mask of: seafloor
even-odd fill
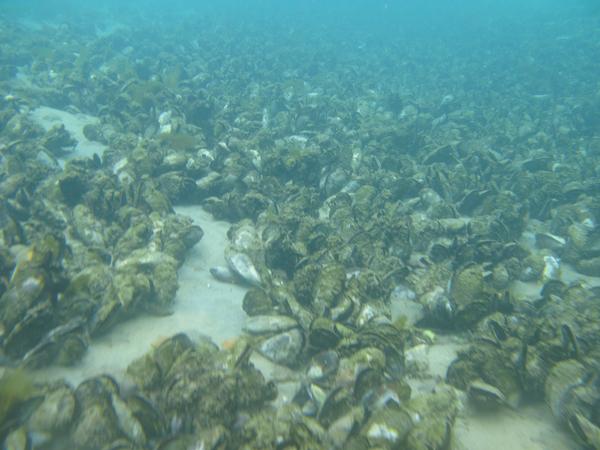
[[[333,22],[318,27],[310,16],[278,22],[191,14],[182,19],[141,18],[136,22],[91,15],[40,20],[0,17],[0,440],[6,449],[461,449],[559,450],[600,447],[600,83],[600,27],[593,16],[501,18],[436,30],[408,26],[378,32]]]

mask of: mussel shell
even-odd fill
[[[363,428],[365,434],[368,440],[369,448],[404,448],[401,444],[406,438],[408,434],[414,426],[413,415],[406,409],[401,407],[399,408],[384,408],[377,410],[372,414],[367,423]]]
[[[480,380],[474,380],[469,384],[467,392],[471,401],[472,402],[479,407],[485,407],[485,408],[503,405],[507,404],[507,400],[506,397],[502,391],[496,387]]]
[[[449,245],[444,244],[440,243],[434,243],[431,247],[429,251],[429,256],[434,263],[439,263],[450,257],[451,253],[451,249]]]
[[[3,417],[3,421],[0,424],[0,442],[3,442],[5,437],[14,430],[15,430],[25,423],[43,401],[43,396],[33,396],[23,401],[12,407],[6,412],[7,416]]]
[[[118,439],[103,447],[102,450],[129,450],[133,449],[131,441],[125,438],[118,438]]]
[[[551,279],[545,283],[541,290],[540,295],[544,300],[548,300],[552,296],[562,297],[568,286],[563,282],[559,280]]]
[[[221,266],[214,266],[209,269],[210,273],[216,280],[227,283],[235,283],[239,281],[238,277],[229,267]]]
[[[450,144],[445,144],[435,149],[430,152],[424,157],[423,164],[430,165],[435,163],[439,163],[456,164],[457,162],[456,151],[454,146]]]
[[[364,407],[358,406],[353,408],[346,414],[340,417],[329,426],[328,433],[332,440],[336,448],[342,448],[348,439],[358,428],[363,421],[365,416]]]
[[[119,395],[120,389],[118,382],[110,375],[106,374],[102,374],[85,380],[79,384],[75,390],[75,394],[78,400],[82,405],[83,408],[87,402],[93,402],[100,398],[106,398],[110,395]]]
[[[250,257],[244,253],[234,253],[226,257],[227,262],[230,269],[239,276],[242,280],[251,285],[260,287],[262,283],[260,275]]]
[[[569,427],[583,444],[592,448],[596,449],[600,448],[600,428],[583,415],[579,413],[574,413],[568,420]]]
[[[317,402],[311,390],[310,384],[302,384],[292,399],[292,402],[300,406],[304,415],[311,416],[316,415],[320,406]]]
[[[94,312],[90,326],[90,334],[93,336],[97,336],[104,333],[119,321],[124,313],[123,308],[123,303],[119,301],[107,301],[100,305],[100,307]]]
[[[258,351],[264,356],[276,363],[291,366],[299,364],[298,358],[305,344],[304,340],[304,336],[302,332],[296,328],[294,328],[287,331],[276,334],[263,341],[258,348]]]
[[[324,400],[316,419],[325,427],[329,427],[329,425],[350,411],[353,405],[353,397],[350,391],[340,386],[332,389]]]
[[[3,344],[4,350],[8,356],[17,359],[23,356],[43,339],[44,335],[52,321],[52,314],[50,302],[49,300],[37,304],[27,311],[24,317],[11,329],[3,340]],[[4,300],[10,293],[10,292],[4,295]]]
[[[509,325],[509,321],[505,315],[499,312],[495,312],[486,317],[478,322],[476,329],[478,337],[489,338],[498,342],[504,341],[508,338],[512,331]]]
[[[152,401],[140,394],[135,393],[127,397],[126,401],[132,413],[143,427],[144,431],[148,438],[152,438],[160,436],[165,432],[166,428],[165,420],[161,412]]]
[[[30,435],[27,431],[25,427],[19,427],[7,433],[8,434],[4,440],[3,435],[1,428],[0,431],[0,439],[3,444],[3,449],[18,450],[32,450],[32,440]]]
[[[579,347],[576,335],[572,327],[568,324],[564,324],[560,326],[561,337],[561,341],[563,349],[569,358],[577,358],[579,353]]]
[[[273,302],[269,296],[264,290],[252,286],[244,295],[242,307],[245,312],[250,316],[262,315],[271,313],[273,309]]]
[[[358,371],[353,386],[353,394],[357,402],[363,402],[366,396],[370,394],[371,391],[381,385],[383,379],[383,375],[380,371],[370,367],[366,367]]]
[[[341,338],[335,327],[335,323],[327,318],[319,317],[312,322],[309,334],[309,345],[316,349],[327,349],[334,348],[339,342]]]
[[[344,169],[338,167],[334,170],[326,173],[322,176],[319,183],[319,187],[325,198],[329,197],[342,189],[346,185],[348,181],[349,175]]]
[[[467,215],[472,213],[483,201],[486,198],[491,194],[491,190],[472,190],[465,195],[457,205],[457,210],[462,214]]]
[[[527,249],[515,242],[509,242],[504,245],[502,249],[502,255],[501,259],[508,259],[512,257],[519,259],[523,259],[527,257],[529,253]]]
[[[282,315],[257,315],[247,318],[242,328],[247,333],[253,335],[265,335],[282,332],[298,327],[298,324],[294,318]]]
[[[558,419],[566,422],[573,413],[575,394],[575,390],[582,386],[587,376],[587,371],[584,365],[573,359],[557,362],[551,370],[546,380],[545,387],[545,398],[551,409],[554,416]]]
[[[6,209],[9,216],[15,220],[22,222],[27,221],[30,215],[30,211],[27,206],[23,205],[15,199],[9,199],[4,201],[4,205]]]
[[[117,394],[111,394],[111,405],[116,417],[119,428],[131,441],[142,446],[147,442],[147,437],[143,426],[138,419],[133,413],[128,404]]]
[[[549,166],[552,162],[552,157],[543,155],[545,156],[535,156],[525,160],[521,162],[521,169],[525,171],[536,172],[536,171],[547,170]]]
[[[177,358],[185,351],[194,347],[194,344],[190,338],[184,333],[179,333],[164,341],[154,350],[154,360],[159,368],[161,373],[166,374],[169,369]]]
[[[575,202],[581,194],[585,193],[587,186],[578,181],[571,181],[562,186],[562,192],[564,199],[568,202]]]
[[[334,320],[342,322],[352,315],[354,308],[355,303],[350,296],[343,296],[340,300],[336,306],[331,309],[331,316]]]
[[[85,320],[81,317],[75,317],[68,322],[53,329],[33,348],[26,353],[22,359],[22,366],[29,368],[36,368],[54,362],[59,365],[67,366],[73,364],[81,358],[86,351],[89,345],[89,338],[85,324]]]
[[[549,233],[537,233],[535,236],[536,244],[538,248],[548,249],[557,251],[563,249],[566,245],[566,240],[559,236]]]
[[[319,353],[313,357],[307,371],[307,375],[310,380],[317,383],[326,381],[335,376],[339,367],[339,357],[338,353],[332,350],[328,350]]]

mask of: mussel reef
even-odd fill
[[[349,50],[350,41],[329,43],[324,34],[298,30],[283,47],[268,33],[249,24],[217,28],[205,19],[183,21],[178,28],[138,25],[98,35],[83,24],[51,25],[38,29],[0,18],[0,426],[0,440],[10,449],[366,449],[451,449],[452,427],[466,401],[486,410],[517,408],[528,402],[546,402],[559,425],[569,430],[583,448],[600,448],[600,292],[593,279],[600,276],[600,93],[595,77],[600,67],[578,48],[580,40],[598,38],[598,30],[583,20],[581,32],[549,42],[523,32],[519,37],[532,59],[553,52],[545,66],[524,62],[507,43],[493,55],[475,40],[469,52],[460,54],[443,42],[414,41],[391,52],[369,50],[375,43]],[[225,266],[210,269],[217,280],[248,285],[242,308],[249,315],[241,337],[228,349],[180,334],[164,339],[127,368],[132,385],[122,386],[109,375],[98,375],[73,387],[65,382],[33,383],[27,371],[54,365],[75,365],[98,336],[139,313],[170,314],[177,286],[177,270],[204,232],[189,219],[173,212],[176,204],[194,204],[231,223]],[[443,379],[427,392],[412,393],[408,378],[419,378],[419,366],[407,360],[406,353],[452,334],[465,343]],[[40,105],[98,117],[83,129],[84,136],[107,147],[102,155],[71,159],[77,140],[62,126],[44,129],[31,116]],[[250,360],[256,354],[292,370],[296,384],[290,399],[277,398],[281,381],[266,379]],[[513,287],[522,282],[542,288],[532,299]],[[561,275],[565,268],[580,275],[569,280]]]

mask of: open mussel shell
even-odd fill
[[[384,408],[395,408],[399,407],[409,400],[411,396],[411,389],[407,382],[400,380],[388,380],[376,386],[371,387],[363,397],[362,396],[361,402],[367,411],[372,412]]]
[[[339,343],[341,337],[335,326],[335,322],[329,319],[320,316],[319,318],[315,319],[311,325],[308,338],[309,345],[313,348],[323,350],[333,348]]]
[[[242,330],[251,335],[267,335],[275,333],[287,331],[298,326],[298,324],[294,318],[282,315],[257,315],[247,318]]]
[[[135,393],[127,397],[126,402],[132,414],[139,422],[148,438],[153,438],[161,436],[166,429],[165,420],[161,412],[152,401],[140,394]]]
[[[147,436],[144,427],[135,415],[127,403],[117,394],[111,394],[111,405],[117,420],[117,424],[119,428],[126,436],[129,439],[133,442],[141,446],[145,445],[147,441]]]
[[[467,192],[457,205],[457,209],[461,214],[468,215],[472,213],[486,198],[492,194],[492,190],[472,190]]]
[[[335,307],[331,308],[331,316],[334,320],[343,322],[351,316],[354,310],[355,304],[354,300],[349,296],[343,296]]]
[[[563,282],[555,279],[551,279],[546,282],[542,288],[540,294],[543,300],[549,300],[552,296],[557,297],[557,300],[560,301],[560,299],[563,295],[567,289],[567,285]]]
[[[79,384],[75,390],[75,394],[79,402],[84,404],[88,401],[93,401],[97,397],[103,397],[114,394],[118,395],[120,391],[118,383],[113,377],[107,374],[102,374],[85,380]]]
[[[451,256],[453,251],[452,244],[447,242],[437,242],[432,244],[429,250],[429,256],[432,262],[437,263],[441,262],[445,260]]]
[[[470,400],[473,404],[480,408],[492,408],[508,404],[507,398],[500,389],[481,380],[474,380],[469,384],[467,392]]]
[[[408,434],[414,426],[413,419],[409,411],[404,408],[391,407],[380,409],[374,412],[364,426],[362,432],[367,438],[369,444],[369,448],[403,448],[401,444],[406,438]]]
[[[338,419],[347,413],[352,409],[354,403],[351,391],[341,386],[338,386],[330,391],[323,402],[317,416],[317,420],[326,428]]]
[[[53,386],[48,389],[44,389],[44,397],[42,403],[35,410],[27,422],[27,426],[30,431],[39,434],[50,435],[63,432],[71,425],[76,416],[77,408],[77,401],[71,387],[66,384]]]
[[[506,318],[503,314],[496,312],[481,320],[477,325],[477,331],[480,336],[485,339],[490,339],[496,343],[505,341],[509,338],[511,331]]]
[[[242,307],[245,312],[250,316],[263,315],[271,313],[273,309],[273,302],[269,296],[264,290],[254,287],[250,287],[244,296]]]
[[[29,439],[28,433],[23,436],[19,433],[12,435],[23,424],[24,424],[35,411],[43,401],[43,396],[33,396],[20,402],[15,405],[11,405],[8,411],[4,411],[4,415],[2,423],[0,423],[0,442],[10,439],[6,436],[13,435],[12,439],[16,439],[19,438],[19,442],[21,442],[21,437]],[[1,447],[4,448],[11,448],[9,447]]]
[[[600,427],[592,422],[583,415],[579,413],[575,413],[569,418],[568,423],[570,428],[581,442],[588,448],[595,449],[600,448]]]
[[[5,439],[2,439],[2,435],[0,432],[0,438],[3,442],[3,448],[7,449],[16,450],[28,450],[32,448],[31,436],[30,436],[25,427],[19,427],[8,434]]]
[[[568,324],[562,324],[560,328],[561,338],[561,343],[563,350],[569,358],[577,358],[579,354],[579,346],[576,334],[572,327]]]
[[[536,245],[538,248],[547,249],[558,251],[562,250],[566,245],[566,240],[559,236],[549,233],[541,232],[543,233],[537,233],[535,236]]]
[[[381,371],[370,367],[365,367],[360,369],[359,370],[354,381],[353,392],[354,397],[358,401],[363,402],[365,398],[373,394],[373,390],[380,386],[383,380],[383,376]]]
[[[365,416],[365,412],[363,406],[356,406],[347,413],[336,420],[329,426],[328,433],[332,441],[336,448],[342,448],[350,436],[357,431],[364,420]]]
[[[89,338],[83,317],[76,317],[70,321],[51,330],[39,341],[37,345],[28,351],[23,357],[21,361],[21,365],[26,368],[37,368],[53,362],[59,365],[66,366],[72,365],[79,360],[87,350],[89,343]]]
[[[294,396],[292,401],[300,406],[303,414],[306,416],[315,417],[319,411],[328,394],[325,388],[313,383],[304,383]]]
[[[161,374],[166,374],[178,357],[187,350],[195,347],[193,342],[185,333],[179,333],[160,343],[160,344],[154,351],[153,358]]]
[[[328,350],[319,353],[313,357],[307,370],[307,376],[312,382],[319,383],[323,383],[328,381],[335,377],[339,366],[339,356],[337,352],[333,350]]]

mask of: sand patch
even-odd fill
[[[46,131],[57,125],[63,124],[65,128],[77,142],[74,150],[65,156],[58,159],[62,166],[66,160],[81,157],[92,157],[95,153],[101,156],[107,147],[104,144],[87,139],[83,133],[83,129],[86,125],[99,123],[99,119],[95,117],[81,113],[74,114],[69,112],[44,106],[42,106],[30,112],[31,119],[44,128]]]
[[[576,450],[580,448],[569,433],[559,425],[545,404],[527,405],[514,410],[504,408],[484,413],[469,406],[465,397],[464,407],[456,421],[453,431],[452,450]],[[436,344],[429,346],[420,346],[414,350],[410,349],[407,353],[410,357],[421,361],[421,365],[429,368],[427,376],[417,379],[408,379],[414,395],[432,390],[440,380],[445,379],[448,366],[457,357],[457,352],[466,347],[466,343],[453,336],[438,336]]]
[[[453,435],[454,439],[452,448],[456,450],[576,450],[582,448],[575,443],[570,435],[558,425],[545,405],[541,404],[523,407],[516,411],[506,409],[493,413],[483,413],[468,408],[457,420],[453,429]]]

